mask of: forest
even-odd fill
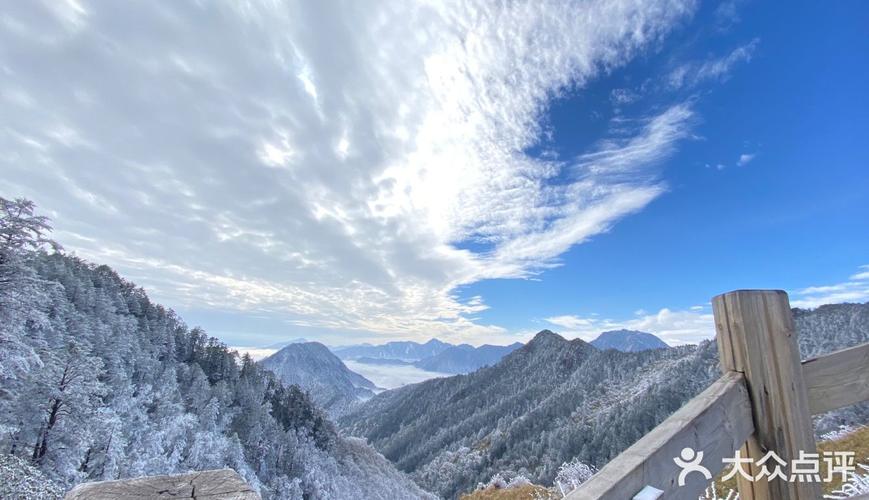
[[[240,357],[199,328],[190,328],[172,311],[150,301],[143,290],[119,277],[112,269],[67,254],[52,240],[49,219],[36,214],[32,201],[0,199],[0,372],[0,452],[26,460],[63,489],[81,482],[232,467],[266,498],[383,498],[423,498],[428,495],[361,441],[340,437],[328,419],[297,386],[285,386],[248,357]]]

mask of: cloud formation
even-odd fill
[[[561,315],[545,318],[544,321],[555,326],[560,334],[570,338],[580,338],[587,341],[593,340],[603,331],[623,329],[638,330],[653,333],[672,346],[698,342],[715,337],[714,318],[709,305],[697,305],[684,310],[673,310],[665,308],[651,315],[641,310],[636,312],[633,317],[625,319],[610,319],[597,316]],[[869,265],[862,265],[846,282],[829,285],[813,286],[789,291],[790,305],[796,308],[815,308],[825,304],[869,302]]]
[[[744,166],[751,162],[755,157],[757,155],[753,154],[741,154],[737,162],[737,166]]]
[[[573,315],[565,315],[545,318],[545,321],[559,328],[559,333],[569,338],[580,338],[587,341],[594,340],[601,332],[621,329],[636,330],[653,333],[671,346],[695,344],[703,340],[714,338],[714,319],[709,306],[696,306],[686,310],[672,310],[665,307],[653,315],[638,310],[634,317],[621,320],[600,318],[595,316],[584,317]]]
[[[1,193],[32,198],[55,219],[56,237],[77,254],[115,267],[168,304],[267,314],[296,325],[369,333],[481,341],[503,334],[503,329],[473,320],[486,306],[481,297],[459,300],[456,287],[483,279],[524,277],[556,264],[560,254],[644,207],[665,190],[654,168],[687,133],[692,113],[688,105],[676,104],[641,120],[631,135],[607,140],[572,163],[527,157],[524,151],[539,139],[541,116],[551,98],[584,84],[653,45],[696,7],[690,0],[542,3],[277,2],[214,3],[152,2],[18,2],[8,8],[0,22],[0,96],[4,111],[0,119]]]
[[[869,265],[862,265],[856,273],[850,276],[848,280],[844,282],[830,285],[813,286],[804,288],[791,292],[790,302],[793,307],[808,308],[815,308],[821,305],[839,303],[862,303],[869,302]]]
[[[696,86],[705,82],[726,80],[730,75],[734,67],[743,62],[749,62],[760,42],[756,37],[750,42],[735,49],[725,56],[707,60],[702,62],[687,63],[678,66],[669,74],[669,86],[674,89]]]

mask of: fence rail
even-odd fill
[[[786,292],[771,290],[740,290],[714,297],[713,306],[723,377],[610,462],[588,481],[566,497],[570,500],[630,500],[641,492],[655,492],[644,498],[684,499],[697,500],[709,483],[701,474],[688,474],[682,487],[677,484],[681,468],[674,461],[686,447],[703,454],[703,465],[714,475],[723,469],[722,459],[740,450],[741,456],[753,459],[754,464],[746,467],[754,477],[760,474],[755,463],[770,450],[789,463],[799,452],[816,453],[811,415],[869,400],[869,343],[800,362],[796,333]],[[750,482],[737,475],[740,500],[804,500],[822,498],[818,483],[758,480]]]
[[[809,401],[809,409],[813,415],[848,406],[864,401],[869,400],[869,342],[858,346],[842,350],[826,355],[806,360],[802,364],[803,376],[806,382]]]

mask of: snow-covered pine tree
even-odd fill
[[[369,498],[425,498],[430,497],[367,445],[341,438],[326,417],[298,387],[287,387],[248,357],[242,358],[199,328],[189,328],[173,311],[151,302],[143,290],[119,277],[112,269],[61,253],[49,238],[49,220],[37,215],[31,201],[0,199],[0,453],[15,456],[3,463],[26,463],[65,488],[81,482],[225,467],[232,467],[266,498],[358,498],[361,491]]]

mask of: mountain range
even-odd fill
[[[380,345],[364,344],[336,347],[331,350],[342,359],[351,359],[355,360],[361,358],[386,359],[413,362],[428,358],[438,354],[452,346],[437,339],[432,339],[423,344],[411,341],[398,341],[390,342]]]
[[[410,341],[391,342],[380,345],[365,344],[335,348],[333,352],[342,359],[377,365],[412,365],[425,371],[450,374],[459,374],[468,373],[497,362],[505,355],[522,346],[519,342],[507,346],[485,345],[477,347],[467,344],[454,345],[434,338],[423,344]]]
[[[309,393],[316,404],[326,411],[330,416],[335,417],[345,412],[355,404],[373,397],[378,389],[375,384],[361,375],[348,369],[339,358],[332,353],[325,345],[317,342],[306,342],[302,343],[290,343],[277,352],[259,362],[263,367],[271,371],[285,384],[298,386]]]
[[[537,483],[550,484],[560,464],[575,458],[599,468],[719,377],[717,345],[713,342],[665,349],[650,348],[634,352],[597,348],[579,339],[567,340],[546,329],[495,364],[466,375],[436,379],[382,393],[339,419],[339,425],[345,433],[363,437],[424,488],[450,499],[499,473],[509,476],[522,475]],[[793,310],[803,358],[869,341],[869,304],[843,304],[821,307],[814,310]],[[819,416],[815,421],[818,434],[846,425],[869,423],[869,402]],[[618,346],[637,351],[637,335],[606,335],[606,341],[627,337],[632,341]]]
[[[299,338],[271,345],[281,349],[260,362],[263,366],[272,371],[286,384],[295,384],[310,393],[314,401],[333,418],[343,415],[353,406],[372,397],[380,389],[359,372],[367,373],[374,378],[385,370],[400,377],[401,368],[391,369],[390,367],[414,367],[432,375],[422,379],[445,374],[466,374],[497,363],[505,356],[524,345],[518,342],[505,346],[487,344],[477,347],[467,344],[456,345],[432,339],[423,344],[411,341],[392,342],[381,345],[366,344],[329,349],[325,345]],[[630,352],[667,346],[651,333],[623,330],[604,333],[590,344],[601,349],[613,349]],[[347,367],[343,361],[352,362],[352,369]],[[367,367],[382,367],[372,371]]]
[[[477,347],[465,344],[451,346],[435,355],[415,362],[414,366],[424,370],[435,372],[457,374],[470,373],[482,367],[494,364],[501,360],[504,356],[524,345],[518,342],[506,346],[492,345],[487,344]]]
[[[567,340],[545,329],[522,347],[505,356],[500,362],[463,376],[436,379],[382,393],[339,419],[339,424],[347,434],[364,437],[402,470],[409,473],[423,487],[449,499],[491,478],[497,471],[523,474],[534,482],[550,483],[561,463],[576,457],[588,464],[602,465],[709,384],[717,376],[716,361],[710,344],[629,353],[612,350],[599,350],[581,339]]]
[[[342,359],[380,365],[412,365],[425,371],[452,374],[465,374],[496,363],[509,353],[524,345],[518,342],[505,346],[487,344],[477,347],[467,344],[454,345],[434,338],[423,344],[410,341],[391,342],[381,345],[365,344],[333,348],[333,352]],[[634,352],[649,349],[665,348],[669,346],[653,334],[639,331],[619,330],[604,332],[590,344],[601,350],[612,349],[627,352]]]

